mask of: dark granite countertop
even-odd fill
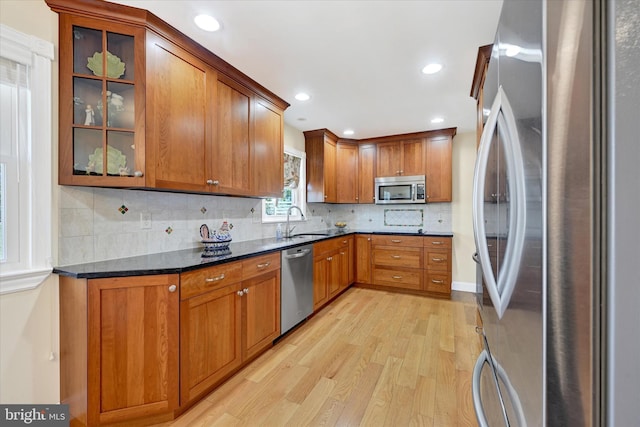
[[[101,278],[180,273],[196,269],[238,260],[308,244],[335,237],[356,234],[373,234],[430,236],[453,237],[453,232],[426,232],[420,233],[416,230],[411,232],[393,231],[386,232],[362,230],[349,230],[345,232],[337,230],[314,232],[328,234],[322,235],[307,233],[291,238],[278,240],[271,238],[239,242],[232,242],[229,247],[230,253],[221,256],[209,257],[202,257],[203,248],[196,248],[139,256],[81,264],[55,267],[52,273],[77,278]]]

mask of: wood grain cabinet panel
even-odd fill
[[[336,148],[336,197],[338,203],[358,203],[358,185],[359,179],[358,174],[359,170],[358,165],[358,146],[350,143],[342,143],[338,142]]]
[[[246,88],[224,75],[218,75],[216,86],[216,119],[214,124],[216,137],[212,144],[208,156],[208,166],[207,180],[210,191],[225,194],[251,194],[251,129],[250,122],[253,94]]]
[[[189,191],[207,191],[206,184],[209,160],[205,155],[212,143],[211,125],[213,120],[207,113],[212,109],[211,103],[215,96],[216,72],[197,58],[164,39],[150,34],[148,38],[147,51],[148,60],[147,117],[148,185],[155,188],[175,189]]]
[[[334,297],[353,283],[352,279],[354,258],[351,249],[353,236],[346,236],[325,240],[314,244],[314,264],[313,268],[314,274],[314,311],[318,310]]]
[[[337,202],[336,171],[337,137],[332,133],[324,129],[304,132],[305,140],[305,151],[307,155],[306,165],[307,181],[307,202],[312,203],[322,203],[324,202],[333,203]]]
[[[279,268],[244,281],[242,285],[245,323],[244,327],[243,356],[244,360],[251,359],[265,348],[271,346],[273,341],[280,335],[280,271]]]
[[[452,136],[437,136],[439,137],[428,138],[426,142],[426,195],[428,203],[441,202],[451,202],[452,198]]]
[[[151,415],[170,412],[178,406],[178,308],[177,275],[162,275],[88,280],[88,425],[101,424],[128,420]]]
[[[358,163],[358,203],[363,204],[372,204],[375,200],[375,189],[376,161],[377,149],[375,144],[359,144]]]
[[[255,139],[253,149],[253,194],[260,196],[282,197],[284,185],[283,155],[284,151],[284,123],[283,119],[284,111],[272,104],[256,96],[254,113]]]
[[[424,286],[425,291],[435,295],[446,297],[450,297],[451,292],[452,270],[452,265],[451,261],[452,253],[452,237],[424,237],[424,244],[425,269]]]
[[[381,177],[390,176],[400,176],[425,175],[425,156],[423,142],[422,138],[408,140],[378,143],[377,152],[377,176]]]
[[[359,234],[355,236],[355,254],[356,276],[355,280],[357,283],[370,284],[371,282],[371,268],[372,264],[371,259],[371,235],[363,235]]]

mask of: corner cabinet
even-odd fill
[[[173,412],[178,406],[178,361],[179,323],[178,274],[100,279],[75,279],[67,277],[60,277],[60,350],[61,402],[69,405],[70,416],[80,425],[99,425],[130,421],[140,418],[160,420],[173,418]]]
[[[320,203],[324,202],[333,203],[337,203],[336,169],[337,136],[325,129],[309,131],[304,132],[305,140],[305,151],[307,155],[306,165],[307,181],[307,203]]]
[[[51,9],[59,14],[60,73],[59,184],[70,185],[139,188],[258,197],[282,195],[283,113],[289,104],[146,10],[100,1],[46,0]]]

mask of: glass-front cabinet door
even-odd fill
[[[107,22],[76,17],[61,16],[60,77],[60,159],[59,184],[119,186],[144,186],[144,72],[144,29]]]

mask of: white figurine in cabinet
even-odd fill
[[[91,105],[89,104],[88,103],[85,109],[85,118],[84,125],[95,125],[95,120],[94,111]]]

